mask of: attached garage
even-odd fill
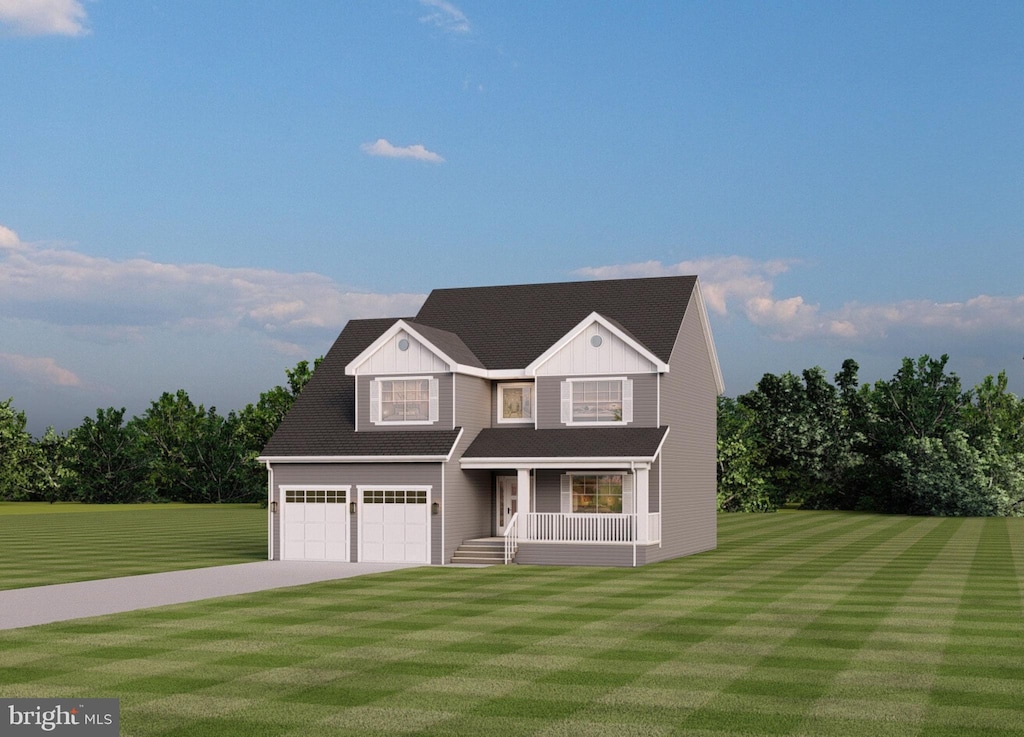
[[[349,487],[305,489],[283,488],[283,539],[282,558],[290,560],[315,560],[350,561],[348,501]]]
[[[360,555],[359,560],[365,562],[404,562],[430,564],[430,507],[428,503],[429,487],[410,488],[360,487],[357,492],[361,500],[359,527]]]

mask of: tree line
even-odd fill
[[[276,386],[240,411],[222,415],[214,408],[195,404],[184,390],[163,394],[142,414],[126,420],[124,408],[97,409],[95,417],[85,417],[79,426],[61,435],[50,426],[38,440],[26,432],[27,416],[12,405],[13,399],[0,400],[0,500],[75,501],[92,503],[177,502],[254,502],[266,500],[266,470],[256,459],[321,359],[317,359],[312,367],[307,360],[286,371],[288,387]]]
[[[830,383],[821,367],[804,370],[800,376],[765,374],[753,390],[736,398],[718,398],[718,505],[723,511],[771,511],[786,505],[818,509],[844,509],[945,516],[1024,516],[1024,401],[1008,391],[1005,371],[965,391],[957,375],[946,370],[948,355],[937,359],[926,356],[905,360],[891,380],[860,385],[857,362],[848,358]],[[256,459],[319,363],[319,359],[286,369],[287,384],[262,393],[258,401],[227,415],[194,403],[184,390],[163,394],[141,415],[126,419],[126,409],[103,408],[64,435],[50,428],[37,440],[26,431],[26,416],[10,400],[0,401],[0,499],[115,503],[176,501],[187,502],[253,502],[266,500],[266,471]]]
[[[1007,391],[1006,373],[988,377],[972,389],[964,389],[957,375],[946,370],[948,355],[935,359],[926,354],[915,360],[906,357],[891,380],[859,385],[857,362],[848,358],[830,383],[820,367],[804,370],[801,376],[764,374],[755,389],[735,399],[720,397],[718,435],[718,508],[728,511],[771,511],[787,505],[818,509],[862,510],[919,515],[960,516],[1024,516],[1024,401]]]

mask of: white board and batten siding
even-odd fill
[[[537,376],[553,376],[655,373],[659,370],[657,366],[601,323],[595,321],[581,331],[565,345],[536,369]]]
[[[434,374],[447,372],[450,368],[447,363],[421,342],[403,330],[395,334],[354,369],[357,375],[372,374]],[[400,348],[402,344],[406,345],[405,351]]]

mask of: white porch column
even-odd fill
[[[517,506],[519,518],[518,529],[518,536],[522,539],[527,539],[528,521],[528,515],[532,512],[531,503],[531,477],[529,468],[517,468]]]
[[[634,466],[634,496],[637,531],[637,544],[646,544],[650,542],[649,525],[649,464]]]

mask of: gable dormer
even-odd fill
[[[395,323],[347,365],[345,371],[347,375],[424,373],[465,373],[473,375],[484,375],[483,366],[456,334],[401,319]]]
[[[594,311],[537,358],[527,368],[527,373],[538,376],[572,376],[618,374],[668,373],[669,367],[619,325]]]

